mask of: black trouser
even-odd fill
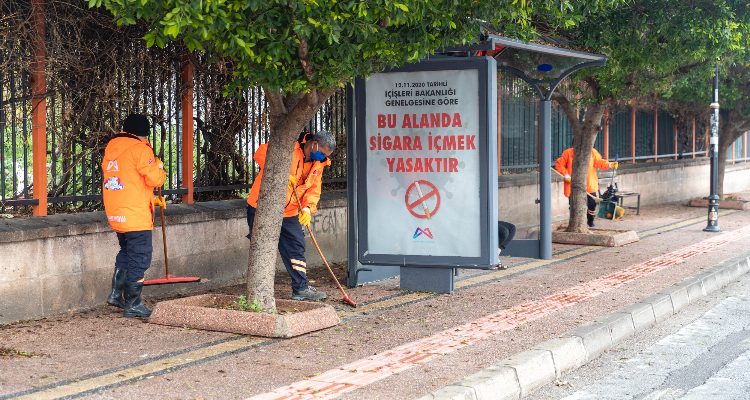
[[[516,232],[516,227],[511,223],[503,221],[498,221],[498,240],[499,244],[498,245],[500,249],[505,249],[506,245],[513,239]]]
[[[137,282],[144,278],[145,272],[149,268],[152,257],[152,231],[137,231],[121,233],[117,233],[120,250],[116,256],[115,267],[126,271],[126,282]]]
[[[587,220],[589,225],[593,224],[594,219],[596,214],[596,208],[597,204],[596,203],[595,198],[597,194],[598,193],[594,192],[586,196],[587,198]]]
[[[278,245],[282,260],[292,280],[292,287],[293,291],[298,292],[308,287],[308,280],[306,276],[306,262],[304,257],[305,247],[303,230],[297,216],[283,218],[283,220]],[[247,209],[247,221],[250,233],[246,236],[249,240],[251,236],[256,209],[248,204]]]
[[[594,221],[596,214],[596,207],[597,205],[595,199],[597,196],[597,192],[593,192],[586,196],[587,200],[587,219],[588,225],[592,225]],[[569,205],[572,205],[572,197],[569,197]]]

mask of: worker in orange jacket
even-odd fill
[[[152,254],[152,236],[154,208],[155,204],[165,208],[164,197],[154,198],[153,189],[164,184],[166,176],[162,161],[155,157],[153,150],[147,139],[150,131],[150,125],[146,116],[139,114],[131,114],[124,121],[121,132],[113,137],[107,144],[102,162],[103,180],[103,200],[106,216],[111,227],[117,234],[120,250],[116,257],[114,274],[112,280],[112,290],[107,302],[124,310],[123,315],[127,317],[149,317],[151,312],[141,301],[141,295],[145,272],[150,265]]]
[[[322,182],[323,169],[331,164],[329,157],[335,149],[336,143],[335,137],[327,131],[320,131],[314,134],[302,134],[294,146],[287,193],[285,199],[285,205],[278,247],[283,262],[292,280],[292,300],[311,300],[316,301],[325,299],[327,295],[311,286],[306,276],[305,245],[302,227],[309,227],[313,213],[317,212],[317,204],[320,198]],[[251,238],[253,225],[266,158],[267,144],[261,144],[252,158],[259,165],[260,170],[253,183],[247,202],[247,220],[250,233],[246,237]],[[298,204],[293,191],[295,190],[301,204]]]
[[[609,162],[603,158],[597,150],[593,148],[589,164],[586,181],[586,191],[591,195],[587,197],[587,206],[588,210],[587,217],[587,223],[589,227],[594,227],[594,221],[596,206],[595,198],[599,189],[598,176],[595,169],[606,170],[610,168],[618,169],[619,162]],[[574,155],[574,150],[572,147],[563,151],[560,157],[556,160],[555,169],[563,176],[564,182],[564,193],[566,197],[570,198],[571,188],[571,178]]]

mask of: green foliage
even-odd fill
[[[234,303],[237,308],[241,311],[260,312],[264,311],[259,301],[255,298],[250,304],[246,295],[241,295]]]
[[[234,87],[260,86],[281,90],[285,93],[304,93],[312,89],[330,89],[341,85],[356,76],[366,76],[386,68],[421,59],[441,47],[476,41],[484,25],[516,37],[534,37],[538,27],[569,27],[622,0],[555,0],[551,1],[509,0],[498,2],[470,0],[208,0],[187,2],[175,0],[148,1],[144,0],[89,0],[89,7],[106,7],[116,18],[117,24],[128,25],[144,20],[150,28],[144,39],[148,45],[162,46],[179,39],[189,50],[204,52],[232,60],[236,64]]]
[[[625,6],[603,12],[596,18],[589,18],[573,29],[563,33],[579,45],[608,55],[608,63],[604,68],[582,72],[578,77],[595,76],[600,88],[599,99],[610,97],[618,100],[655,95],[666,98],[672,97],[678,84],[685,82],[685,77],[698,70],[697,77],[705,77],[716,61],[725,61],[745,51],[747,43],[748,6],[744,1],[734,0],[635,0]]]

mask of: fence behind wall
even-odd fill
[[[699,129],[694,133],[691,124],[684,124],[688,127],[675,131],[676,121],[667,111],[634,109],[629,106],[609,109],[608,127],[597,135],[594,146],[605,158],[636,162],[657,161],[661,159],[675,159],[705,156],[705,131]],[[500,77],[501,125],[501,151],[500,156],[501,170],[505,173],[514,173],[536,169],[538,165],[538,110],[537,101],[522,80],[507,75]],[[555,158],[565,149],[572,145],[572,130],[566,114],[553,102],[552,113],[552,153]],[[736,151],[737,155],[744,152],[744,143],[739,139],[737,145],[742,148]],[[696,146],[694,152],[692,146],[694,134]],[[605,149],[605,133],[609,147]],[[631,125],[634,116],[635,130]],[[636,145],[633,153],[633,141]]]
[[[0,27],[0,180],[0,212],[27,213],[44,198],[49,206],[37,214],[101,209],[101,162],[108,139],[119,130],[122,119],[130,112],[149,114],[153,127],[150,139],[156,155],[164,161],[167,175],[164,191],[175,201],[205,200],[240,197],[248,190],[258,171],[251,159],[258,146],[268,140],[268,107],[261,88],[252,87],[235,96],[222,95],[232,75],[231,65],[209,63],[198,55],[188,60],[185,50],[175,46],[145,49],[139,27],[117,27],[107,14],[58,0],[42,2],[46,8],[46,34],[46,67],[41,69],[46,87],[43,93],[32,93],[33,60],[40,48],[32,46],[35,30],[28,27],[32,8],[29,1],[1,2],[0,16],[10,22]],[[609,109],[607,128],[596,137],[595,146],[605,157],[637,163],[705,155],[705,127],[692,128],[689,123],[675,130],[676,120],[665,111],[625,107]],[[517,173],[538,168],[538,108],[536,99],[523,81],[500,73],[501,173]],[[328,188],[342,188],[346,183],[346,91],[336,91],[307,125],[307,131],[330,130],[337,138],[338,148],[324,177]],[[552,125],[552,152],[555,157],[571,145],[572,131],[567,116],[553,104]],[[47,187],[34,188],[34,132],[46,141],[46,154],[38,154],[46,165]],[[727,162],[747,162],[747,133],[728,149]],[[34,111],[32,103],[41,97],[47,102],[42,110],[44,126],[38,127],[39,107]]]

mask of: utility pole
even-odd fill
[[[707,227],[702,230],[709,232],[719,232],[718,217],[719,200],[717,187],[718,183],[718,140],[719,118],[718,83],[719,68],[718,63],[715,68],[715,72],[713,86],[713,102],[709,105],[712,110],[711,123],[711,132],[709,145],[710,165],[710,192],[708,208],[708,220]]]

